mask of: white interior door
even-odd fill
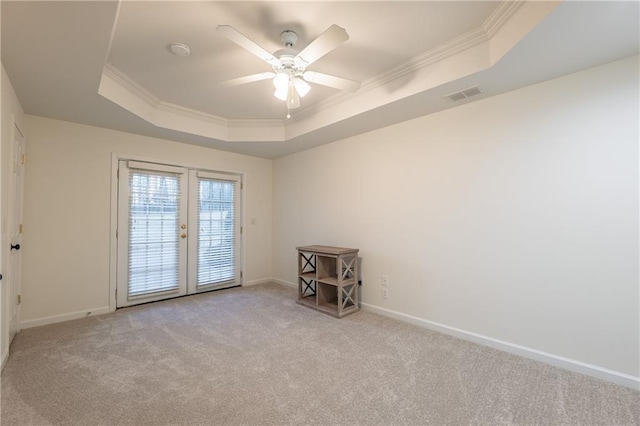
[[[116,307],[121,307],[211,290],[240,285],[242,274],[240,268],[240,176],[219,174],[149,163],[123,160],[119,162],[118,203],[118,225],[117,236],[118,246]]]
[[[19,315],[21,271],[22,220],[23,208],[23,182],[25,159],[25,137],[18,123],[14,121],[12,129],[11,146],[11,164],[10,197],[8,217],[8,225],[10,241],[8,269],[6,275],[9,287],[8,311],[9,315],[9,341],[11,342],[19,330]]]

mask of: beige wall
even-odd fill
[[[637,377],[640,373],[638,262],[638,58],[635,57],[458,107],[272,161],[33,116],[25,116],[28,139],[26,184],[22,321],[28,323],[65,318],[72,314],[109,306],[111,152],[245,173],[246,282],[273,277],[293,284],[296,279],[295,246],[315,243],[359,247],[363,261],[363,304],[428,321]],[[15,110],[16,96],[7,97],[3,71],[3,148],[7,98]],[[381,299],[380,275],[389,275],[389,300]]]
[[[10,159],[11,137],[12,117],[22,124],[24,112],[6,72],[2,65],[1,84],[0,88],[1,96],[1,132],[0,155],[0,223],[1,236],[0,241],[0,272],[6,275],[8,259],[8,250],[10,243],[10,236],[7,227],[10,188]],[[3,362],[8,354],[9,340],[9,279],[4,279],[0,284],[0,354]]]
[[[22,323],[26,326],[73,317],[82,312],[104,311],[109,305],[111,181],[112,153],[142,157],[212,169],[244,173],[245,195],[244,214],[248,221],[245,225],[244,282],[270,278],[271,274],[271,161],[189,145],[109,130],[27,115],[28,142],[26,178],[23,293]],[[250,225],[250,219],[255,219],[255,224]]]
[[[292,283],[296,282],[296,245],[321,244],[360,248],[363,270],[363,303],[425,320],[637,377],[640,363],[638,264],[638,58],[635,57],[507,93],[289,156],[274,161],[273,277]],[[389,299],[381,299],[381,274],[389,275]]]

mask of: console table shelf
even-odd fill
[[[297,247],[298,253],[298,303],[339,318],[359,310],[358,273],[358,249],[316,245]]]

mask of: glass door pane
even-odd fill
[[[131,170],[130,175],[129,255],[128,276],[128,296],[136,296],[170,290],[179,289],[179,204],[180,196],[178,176],[155,174],[148,172]]]
[[[205,291],[241,285],[240,258],[240,176],[197,171],[184,168],[149,163],[121,160],[119,164],[118,201],[118,232],[117,285],[116,306],[121,307]]]
[[[186,182],[184,169],[152,165],[145,163],[130,162],[120,168],[120,189],[119,218],[118,306],[125,306],[138,303],[186,294],[186,230]]]
[[[197,229],[197,239],[191,244],[194,262],[190,262],[190,292],[240,285],[238,260],[239,246],[239,213],[238,204],[239,182],[238,177],[201,172],[191,172],[190,184],[192,188],[192,193],[191,205],[196,207],[190,210],[195,213],[190,215],[192,229]]]

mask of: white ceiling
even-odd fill
[[[498,6],[499,2],[383,2],[374,4],[367,2],[289,2],[285,3],[203,2],[186,4],[182,2],[124,2],[121,6],[108,62],[162,100],[229,119],[282,119],[285,114],[284,103],[273,97],[273,86],[269,80],[236,87],[224,87],[217,83],[224,80],[270,70],[270,66],[216,32],[216,25],[230,24],[270,52],[281,50],[280,33],[287,29],[293,30],[300,36],[295,48],[303,48],[334,23],[348,30],[350,39],[313,65],[310,69],[359,81],[366,81],[402,63],[459,35],[479,27]],[[303,101],[305,105],[316,103],[335,93],[335,89],[316,86]],[[186,43],[193,53],[188,57],[176,57],[166,48],[173,41]]]
[[[27,113],[269,158],[283,155],[597,65],[636,54],[639,49],[639,2],[490,2],[478,1],[350,2],[72,1],[1,1],[2,62]],[[273,88],[269,80],[233,87],[220,86],[219,81],[269,70],[268,65],[216,32],[215,27],[224,24],[231,25],[271,52],[280,49],[279,33],[290,28],[300,35],[296,48],[302,49],[333,23],[345,27],[351,39],[313,64],[310,69],[363,82],[362,89],[352,94],[316,85],[288,121],[284,104],[272,96]],[[445,98],[446,94],[478,85],[483,94],[456,104]],[[192,48],[190,57],[172,56],[167,46],[172,42],[183,42]]]

